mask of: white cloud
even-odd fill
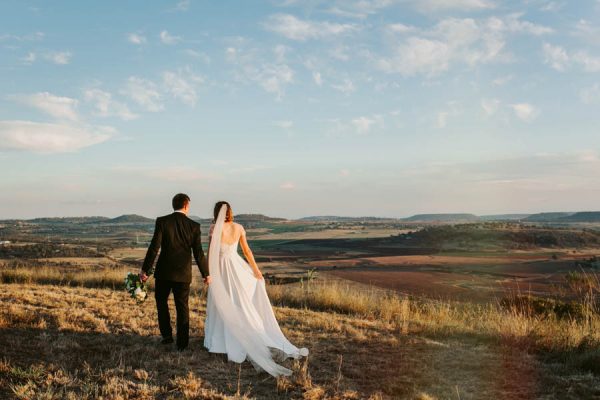
[[[283,120],[279,121],[275,121],[274,120],[273,125],[279,127],[283,129],[291,129],[293,126],[293,121],[287,120]]]
[[[596,83],[589,87],[583,88],[580,92],[580,98],[583,103],[588,105],[595,104],[600,104],[600,84]]]
[[[161,41],[163,44],[172,45],[179,43],[182,39],[182,37],[170,35],[168,31],[164,30],[162,31],[161,31],[159,36]]]
[[[0,149],[29,151],[43,153],[71,152],[104,142],[114,134],[114,130],[107,128],[89,127],[66,123],[43,123],[15,120],[17,121],[0,121]]]
[[[568,65],[570,60],[568,55],[565,49],[559,46],[554,46],[545,42],[543,45],[543,51],[545,58],[545,63],[550,65],[553,68],[559,71],[564,71]]]
[[[135,33],[130,33],[127,38],[130,43],[137,45],[141,45],[146,43],[146,41],[147,41],[145,36]]]
[[[550,65],[553,68],[559,71],[564,71],[571,65],[579,65],[586,72],[600,72],[600,58],[589,54],[588,52],[582,50],[571,52],[562,47],[544,43],[542,50],[545,56],[545,63]]]
[[[273,64],[268,64],[263,67],[256,77],[256,79],[265,91],[276,94],[278,99],[282,98],[284,94],[284,87],[288,84],[293,82],[294,71],[287,65],[283,64],[279,65]]]
[[[29,52],[27,56],[22,59],[23,62],[28,65],[32,64],[36,61],[37,57],[36,53],[32,52]]]
[[[34,93],[36,94],[11,96],[11,98],[21,103],[37,109],[59,120],[66,120],[77,121],[79,116],[76,110],[78,103],[79,102],[75,99],[67,97],[56,96],[47,92]]]
[[[540,9],[543,11],[548,12],[554,12],[558,11],[564,7],[566,3],[562,2],[550,1],[542,6]]]
[[[120,92],[127,96],[143,108],[145,111],[154,112],[162,111],[165,108],[161,102],[161,96],[155,83],[138,77],[133,76],[128,79],[126,87]]]
[[[103,117],[117,117],[126,120],[130,120],[138,118],[138,116],[130,111],[126,104],[113,100],[112,95],[108,92],[103,91],[99,89],[89,89],[84,91],[84,96],[86,101],[95,103],[96,115]]]
[[[501,76],[492,80],[492,84],[495,86],[502,86],[506,84],[511,81],[514,77],[513,75],[504,75],[506,76]]]
[[[180,11],[187,11],[189,8],[191,4],[191,0],[182,0],[178,2],[175,7],[175,10]]]
[[[68,51],[63,51],[61,52],[51,52],[46,54],[45,57],[48,61],[50,61],[55,64],[60,65],[65,65],[69,64],[72,56],[72,53]]]
[[[328,13],[346,18],[353,18],[364,19],[395,3],[395,0],[368,0],[350,1],[344,0],[337,2],[336,5],[327,10]]]
[[[257,48],[244,49],[243,44],[243,40],[237,40],[238,47],[226,47],[225,52],[226,60],[236,66],[234,73],[234,77],[236,81],[246,83],[256,83],[264,90],[269,93],[275,94],[277,100],[281,100],[285,94],[285,87],[294,82],[295,71],[290,66],[285,63],[269,63],[264,61],[267,56],[264,55],[259,58],[260,52]],[[281,56],[281,48],[279,52]],[[276,56],[278,52],[275,50]]]
[[[348,52],[350,49],[346,46],[337,46],[329,52],[332,58],[342,61],[348,61],[350,58]]]
[[[434,75],[439,73],[448,69],[450,61],[450,49],[447,44],[440,41],[426,39],[415,37],[411,37],[397,48],[393,58],[380,59],[377,66],[384,71],[390,73],[399,73],[405,76],[412,76],[418,73],[422,73],[426,75]]]
[[[280,187],[281,189],[286,190],[294,190],[296,187],[294,183],[292,182],[285,182],[280,185]]]
[[[600,72],[600,57],[593,56],[584,51],[577,51],[572,57],[575,62],[582,66],[586,72]]]
[[[417,9],[424,12],[430,12],[445,11],[455,9],[467,11],[482,10],[495,8],[495,3],[489,0],[412,0],[412,1]]]
[[[197,86],[203,82],[202,77],[195,75],[189,68],[185,68],[174,71],[167,71],[163,72],[163,84],[167,92],[171,94],[175,98],[192,107],[196,105],[197,99]]]
[[[312,75],[314,81],[317,86],[322,86],[323,82],[323,80],[320,72],[316,71],[314,71]]]
[[[370,132],[373,126],[383,127],[383,117],[380,115],[375,115],[371,117],[367,117],[363,116],[351,120],[351,123],[354,127],[357,133],[362,134],[366,134]]]
[[[539,110],[534,106],[528,103],[519,103],[510,105],[513,111],[518,118],[526,122],[530,122],[536,119],[539,114]]]
[[[495,114],[498,110],[500,106],[500,101],[497,99],[483,99],[481,102],[481,106],[486,116],[491,116]]]
[[[402,34],[415,31],[416,29],[415,27],[406,25],[401,23],[393,23],[395,24],[390,24],[386,26],[386,30],[389,32],[394,33],[400,33]]]
[[[346,95],[348,95],[355,91],[356,89],[353,82],[349,79],[345,78],[341,83],[335,84],[331,84],[331,87],[336,90],[341,92]]]
[[[585,19],[580,19],[575,26],[574,30],[572,31],[572,35],[594,44],[600,44],[600,26],[596,23],[591,22]]]
[[[4,34],[0,35],[0,42],[5,41],[16,41],[20,42],[27,41],[37,41],[42,40],[45,36],[46,35],[42,32],[34,32],[34,33],[23,35],[18,35]]]
[[[406,38],[395,42],[390,55],[374,59],[376,66],[383,71],[390,73],[398,73],[404,76],[425,75],[430,77],[438,75],[448,70],[452,65],[461,64],[472,66],[494,62],[507,62],[512,60],[512,55],[506,51],[507,35],[512,34],[544,35],[553,31],[549,28],[521,20],[521,14],[512,14],[501,18],[494,17],[478,20],[471,18],[446,18],[440,21],[430,29],[419,30]]]
[[[184,53],[189,56],[199,60],[206,64],[210,64],[211,62],[211,58],[206,53],[197,51],[192,49],[186,49],[185,48]]]
[[[318,21],[302,20],[290,14],[276,14],[269,17],[264,25],[266,29],[279,34],[291,40],[304,41],[311,39],[318,39],[342,35],[355,31],[359,28],[353,24],[346,24],[334,23],[326,21]]]

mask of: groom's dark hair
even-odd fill
[[[190,199],[188,195],[182,193],[178,193],[173,197],[172,202],[172,206],[174,210],[179,210],[184,208],[190,201]]]

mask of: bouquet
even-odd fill
[[[145,283],[141,281],[139,275],[128,271],[125,281],[125,290],[129,293],[131,297],[135,299],[138,304],[144,302],[147,297],[147,289]]]

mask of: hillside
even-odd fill
[[[74,224],[101,223],[109,221],[110,219],[106,217],[98,216],[92,216],[88,217],[48,217],[36,218],[25,221],[27,222],[37,224]]]
[[[407,218],[403,218],[402,221],[407,222],[475,222],[480,220],[480,218],[474,214],[464,213],[447,213],[445,214],[418,214]]]
[[[480,216],[480,219],[484,221],[518,221],[523,220],[529,217],[532,214],[498,214],[496,215],[484,215]]]
[[[108,222],[110,223],[117,224],[129,224],[150,223],[154,223],[154,219],[147,218],[136,214],[126,214],[109,220]]]
[[[279,222],[286,221],[286,219],[284,218],[271,217],[261,214],[237,214],[236,213],[235,218],[237,221],[250,222],[250,223],[255,222],[259,222],[263,223],[268,222]]]
[[[600,246],[600,232],[577,229],[548,229],[537,227],[522,226],[518,224],[509,224],[505,226],[492,223],[472,224],[448,225],[428,227],[419,231],[400,235],[387,239],[379,239],[383,243],[391,243],[404,246],[443,249],[462,249],[466,250],[499,249],[564,248],[588,248]]]
[[[560,218],[559,221],[564,222],[579,222],[583,223],[600,222],[600,212],[596,211],[597,212],[578,212],[571,215]]]
[[[539,213],[533,214],[523,220],[526,222],[556,222],[562,218],[566,218],[573,214],[568,212],[546,212],[544,213]]]

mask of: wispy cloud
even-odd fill
[[[191,3],[191,0],[180,0],[182,1],[178,1],[175,7],[175,10],[178,11],[188,11],[190,7]]]
[[[49,61],[55,64],[60,65],[66,65],[70,63],[72,57],[72,53],[68,51],[62,51],[58,52],[50,52],[45,54],[44,58]]]
[[[369,133],[374,126],[383,127],[383,117],[380,115],[375,115],[369,117],[365,116],[361,116],[357,118],[351,120],[351,123],[354,127],[357,133],[361,134],[365,134]]]
[[[121,93],[127,96],[144,109],[145,111],[154,112],[162,111],[165,107],[162,103],[162,97],[158,90],[157,86],[154,82],[134,76],[128,78],[127,84]]]
[[[375,58],[375,63],[378,68],[389,73],[398,73],[404,76],[412,76],[420,74],[428,76],[436,76],[450,69],[452,65],[460,64],[471,66],[494,62],[506,62],[511,60],[512,56],[506,49],[507,34],[525,34],[537,36],[548,34],[552,32],[551,28],[525,21],[521,19],[521,14],[511,14],[504,17],[494,17],[478,20],[471,18],[446,18],[440,21],[430,29],[422,29],[405,38],[391,49],[391,55]]]
[[[130,111],[127,105],[123,103],[114,100],[111,93],[97,89],[89,89],[84,91],[84,96],[85,100],[94,104],[96,115],[103,117],[117,117],[124,120],[130,120],[138,118],[139,116]]]
[[[346,34],[358,30],[358,26],[353,24],[341,23],[337,23],[326,21],[319,21],[303,20],[289,14],[276,14],[270,16],[264,24],[265,29],[281,35],[291,40],[304,41],[312,39],[319,39]]]
[[[37,31],[39,32],[36,32],[24,35],[1,34],[0,35],[0,42],[9,41],[15,41],[19,42],[28,41],[39,41],[45,38],[45,34],[42,32]]]
[[[0,149],[30,151],[40,153],[50,153],[71,152],[107,141],[115,133],[111,128],[93,127],[78,124],[66,123],[42,123],[27,121],[13,120],[15,121],[0,121]]]
[[[169,45],[173,45],[179,43],[182,39],[181,37],[172,35],[166,30],[162,30],[159,35],[160,41],[164,44]]]
[[[510,105],[510,106],[514,112],[515,116],[522,120],[526,122],[530,122],[536,119],[540,112],[538,108],[528,103],[518,103]]]
[[[278,121],[273,121],[273,125],[283,129],[291,129],[293,126],[293,121],[289,120],[282,120]]]
[[[432,12],[452,10],[454,9],[459,10],[467,11],[491,9],[496,7],[496,5],[493,1],[487,0],[412,0],[413,5],[419,10],[425,12]]]
[[[580,98],[583,103],[588,105],[595,104],[600,104],[600,83],[596,83],[592,85],[581,89],[580,94]]]
[[[353,81],[348,78],[346,78],[341,82],[329,85],[332,87],[332,88],[346,95],[348,95],[355,91],[356,89],[355,85],[354,85]]]
[[[483,99],[481,102],[481,106],[486,116],[493,116],[499,110],[501,102],[497,99]]]
[[[78,101],[72,98],[59,96],[54,95],[48,92],[40,92],[35,94],[10,96],[8,97],[20,103],[21,103],[39,110],[48,115],[60,120],[67,120],[76,121],[80,119],[77,111]]]
[[[184,68],[173,71],[166,71],[162,74],[164,89],[175,98],[192,107],[196,105],[197,99],[197,87],[203,82],[203,78],[195,74],[188,68]]]
[[[146,37],[140,34],[136,33],[129,33],[127,37],[128,42],[136,45],[140,45],[145,44],[147,40]]]
[[[545,58],[545,63],[549,65],[555,70],[563,72],[573,65],[577,65],[587,72],[600,72],[600,57],[590,55],[587,51],[581,50],[570,52],[563,47],[554,45],[548,43],[544,43],[542,48]]]

